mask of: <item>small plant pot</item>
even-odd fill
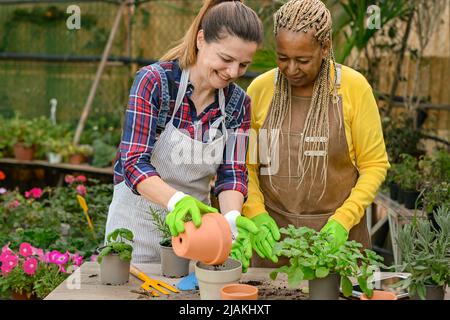
[[[395,293],[387,291],[378,290],[374,290],[373,292],[373,296],[370,298],[367,297],[366,294],[362,293],[360,297],[360,300],[397,300],[397,297]]]
[[[81,154],[74,154],[69,157],[69,163],[71,164],[80,165],[78,164],[83,164],[87,162],[87,157]]]
[[[177,256],[174,251],[172,247],[164,246],[160,245],[161,255],[161,272],[163,276],[170,278],[178,278],[183,277],[189,274],[189,264],[190,260]]]
[[[426,300],[444,300],[445,292],[444,288],[443,286],[431,285],[425,285],[426,289],[425,301]],[[415,294],[410,296],[411,301],[412,300],[421,300],[421,299],[417,292]]]
[[[231,284],[221,287],[221,300],[257,300],[258,296],[258,288],[254,286],[246,284]]]
[[[198,228],[194,225],[192,221],[185,223],[185,232],[176,237],[172,237],[172,245],[175,252],[178,256],[188,259],[200,261],[208,265],[219,265],[225,262],[230,254],[232,243],[231,230],[225,218],[219,213],[210,213],[202,216],[202,225]]]
[[[35,151],[34,145],[33,147],[27,147],[22,143],[16,143],[14,146],[13,150],[15,158],[19,160],[31,161],[34,157]]]
[[[52,152],[48,152],[50,153],[47,153],[47,158],[49,163],[52,164],[57,164],[62,162],[62,158],[61,154],[56,153]]]
[[[242,263],[233,259],[228,259],[223,264],[215,266],[205,264],[199,261],[195,265],[195,274],[197,278],[199,286],[201,300],[221,300],[221,289],[226,285],[236,283],[240,280],[242,273]]]
[[[397,202],[400,204],[403,204],[404,202],[404,190],[399,187],[398,194]]]
[[[309,300],[338,300],[339,298],[340,278],[339,274],[334,273],[330,274],[324,278],[320,278],[311,280],[309,280]]]
[[[130,262],[124,261],[120,259],[118,254],[111,254],[103,257],[103,259],[100,265],[100,269],[101,279],[102,284],[111,285],[121,285],[126,283],[129,281],[130,267]]]
[[[24,292],[23,293],[19,293],[15,291],[12,291],[10,295],[11,299],[14,300],[37,300],[37,298],[35,294],[31,294],[31,295]]]
[[[397,201],[398,200],[399,186],[395,183],[391,183],[389,186],[390,194],[390,198],[395,201]]]
[[[404,200],[404,204],[407,209],[415,209],[416,207],[416,200],[417,200],[420,193],[418,191],[414,191],[407,190],[403,191]]]

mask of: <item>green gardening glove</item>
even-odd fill
[[[168,207],[170,212],[167,216],[165,221],[169,228],[171,235],[175,237],[180,233],[184,233],[185,229],[184,225],[186,216],[189,214],[195,226],[198,227],[201,225],[201,215],[209,213],[218,212],[218,210],[212,207],[206,205],[192,196],[187,195],[177,192],[172,198],[169,202]]]
[[[338,222],[335,220],[329,220],[326,224],[320,231],[322,233],[328,233],[333,239],[330,243],[334,250],[336,250],[346,242],[348,238],[348,232],[343,225]]]
[[[261,258],[271,259],[274,263],[278,262],[278,258],[273,252],[273,248],[275,244],[280,238],[280,234],[279,229],[275,221],[268,213],[265,212],[250,219],[255,223],[259,230],[257,234],[251,237],[251,243],[253,248]]]
[[[239,212],[234,210],[224,215],[224,216],[229,224],[232,232],[233,243],[230,255],[233,259],[239,260],[242,264],[242,271],[245,273],[250,265],[250,262],[252,254],[252,248],[250,240],[252,235],[256,234],[258,231],[258,229],[254,223],[249,219],[243,216],[241,216]]]

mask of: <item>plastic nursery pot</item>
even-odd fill
[[[375,290],[373,292],[373,296],[370,298],[367,297],[365,293],[362,293],[360,297],[360,300],[397,300],[397,297],[395,293],[387,291]]]
[[[219,213],[209,213],[202,216],[202,221],[201,226],[197,228],[192,221],[185,223],[185,232],[176,237],[172,237],[172,245],[175,252],[178,256],[188,259],[200,261],[207,265],[219,265],[225,262],[230,254],[232,243],[231,230],[225,218]]]
[[[317,278],[309,281],[309,300],[338,300],[339,298],[340,279],[340,275],[336,273],[332,273],[324,278]]]
[[[221,296],[222,300],[257,300],[258,296],[258,288],[254,286],[246,284],[241,284],[232,284],[226,285],[221,288]]]
[[[391,183],[389,186],[390,194],[390,198],[395,201],[398,200],[399,186],[395,183]]]
[[[444,288],[443,286],[429,285],[425,285],[426,289],[425,300],[444,300],[445,292]],[[417,292],[409,298],[412,300],[419,300],[421,299],[417,293]]]
[[[207,265],[199,261],[195,264],[195,272],[198,282],[201,300],[221,300],[221,289],[226,285],[236,283],[240,280],[242,273],[242,266],[241,262],[233,259],[228,259],[223,264],[214,266]]]
[[[417,191],[404,190],[403,193],[404,204],[407,209],[415,209],[416,201],[420,193]]]
[[[102,284],[111,285],[121,285],[126,283],[129,281],[130,267],[130,261],[123,261],[120,259],[118,254],[110,254],[105,256],[104,256],[100,265],[100,270],[101,280]]]
[[[189,264],[190,260],[177,256],[174,251],[172,247],[160,245],[161,257],[161,272],[164,277],[173,278],[178,278],[183,277],[189,274]]]

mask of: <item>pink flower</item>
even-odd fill
[[[12,200],[8,205],[9,210],[10,209],[14,209],[18,207],[19,205],[20,207],[20,201],[16,199]]]
[[[40,258],[44,257],[44,254],[43,249],[32,247],[32,255],[33,255],[37,256],[36,255]]]
[[[73,255],[71,259],[74,265],[76,266],[80,266],[82,264],[83,260],[83,256],[81,256],[77,253]]]
[[[92,255],[91,254],[90,261],[96,262],[97,261],[98,255]]]
[[[23,257],[27,257],[31,255],[32,255],[32,251],[33,247],[32,248],[31,244],[25,242],[21,244],[19,248],[19,252]]]
[[[25,192],[25,198],[29,198],[31,197],[35,199],[39,199],[42,195],[43,192],[41,188],[33,188],[30,190]]]
[[[50,253],[49,258],[49,262],[52,263],[59,265],[64,265],[69,260],[69,256],[67,253],[63,254],[56,250],[54,250]]]
[[[9,243],[2,248],[2,250],[0,256],[0,262],[4,263],[6,260],[8,256],[13,255],[13,253],[10,249],[9,247]]]
[[[72,175],[66,175],[65,178],[65,182],[68,184],[72,184],[75,180],[74,176]]]
[[[4,272],[8,272],[12,270],[18,263],[18,256],[17,256],[13,254],[11,255],[7,255],[3,261],[2,264],[2,271]]]
[[[84,196],[86,195],[86,187],[83,185],[79,185],[76,187],[76,191],[79,195]]]
[[[38,265],[38,261],[34,258],[29,258],[24,262],[23,266],[23,270],[29,275],[34,275],[36,271]]]
[[[77,176],[75,180],[78,182],[82,182],[83,183],[87,181],[87,179],[84,175],[80,175],[78,176]]]
[[[59,251],[55,250],[51,251],[46,254],[47,262],[52,263],[56,263],[57,259],[60,255],[62,255]]]
[[[7,193],[7,189],[3,188],[0,188],[0,195],[2,195],[6,193]]]
[[[7,265],[3,263],[0,270],[1,270],[3,275],[6,275],[13,269]]]
[[[59,265],[59,271],[64,273],[68,273],[67,272],[63,265]]]
[[[3,253],[5,252],[12,253],[11,249],[9,247],[10,242],[8,242],[4,247],[3,245],[1,252]]]

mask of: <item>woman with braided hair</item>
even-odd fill
[[[252,252],[249,234],[257,232],[255,223],[241,215],[243,202],[247,196],[247,171],[245,161],[250,125],[250,98],[234,81],[244,74],[263,38],[262,23],[254,11],[239,1],[221,0],[205,0],[200,11],[180,43],[164,55],[158,62],[140,69],[131,88],[120,147],[114,169],[114,192],[108,215],[105,235],[117,228],[127,228],[134,232],[134,247],[132,261],[136,263],[159,262],[161,234],[156,228],[149,210],[159,211],[174,237],[183,232],[185,222],[189,217],[199,228],[202,214],[218,211],[210,206],[210,181],[217,175],[214,193],[218,198],[221,211],[228,222],[235,238],[232,249],[232,257],[251,256]],[[243,262],[243,271],[249,266]]]
[[[378,109],[370,85],[361,74],[351,68],[335,63],[331,38],[332,30],[331,13],[320,0],[291,0],[282,6],[274,15],[274,29],[278,67],[259,76],[249,86],[248,93],[252,100],[252,131],[248,156],[249,186],[249,196],[244,206],[244,215],[252,219],[259,228],[258,233],[252,237],[252,246],[257,254],[253,256],[252,266],[272,266],[279,261],[272,251],[274,243],[280,239],[278,228],[292,224],[297,227],[306,226],[333,235],[331,246],[338,247],[348,239],[355,240],[370,248],[370,239],[364,213],[366,208],[373,200],[380,185],[385,178],[389,164],[386,152]]]

